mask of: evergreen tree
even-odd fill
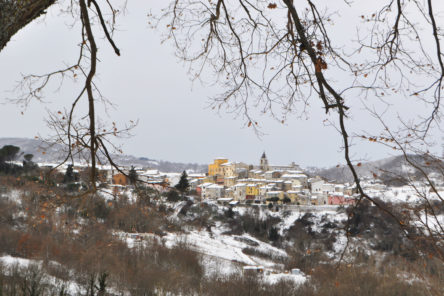
[[[32,160],[34,155],[32,154],[25,154],[24,157],[23,164],[23,168],[28,171],[36,168],[37,166]]]
[[[279,238],[280,237],[276,227],[272,227],[269,229],[268,238],[271,241],[277,241]]]
[[[225,216],[228,218],[232,219],[234,216],[234,212],[231,206],[225,211]]]
[[[34,156],[33,154],[25,154],[24,156],[24,160],[27,162],[32,162],[32,160]]]
[[[66,183],[70,183],[74,181],[75,181],[74,171],[73,169],[73,165],[71,164],[69,164],[65,173],[63,182]]]
[[[176,202],[180,200],[180,197],[177,191],[178,190],[173,189],[169,191],[166,194],[167,200],[170,202]]]
[[[135,166],[131,166],[131,168],[128,175],[129,180],[132,185],[135,185],[138,179],[137,173],[134,167]]]
[[[20,148],[16,146],[10,145],[4,145],[0,150],[0,162],[11,161],[15,160],[17,157],[20,150]]]
[[[103,272],[98,278],[99,285],[95,287],[98,291],[97,296],[104,296],[106,293],[106,285],[107,287],[106,281],[109,273]]]
[[[187,192],[190,186],[189,182],[188,181],[188,177],[186,171],[183,171],[183,172],[180,179],[178,183],[175,187],[178,190],[182,193],[182,195],[186,192]]]
[[[16,146],[10,145],[4,145],[0,150],[0,172],[2,172],[8,174],[15,174],[21,171],[21,167],[18,166],[14,164],[8,163],[15,160],[20,154],[19,155],[20,148]]]

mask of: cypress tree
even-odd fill
[[[75,181],[75,178],[73,169],[73,165],[71,164],[69,164],[67,168],[65,173],[63,182],[66,183],[70,183]]]
[[[183,171],[183,172],[180,179],[178,183],[175,187],[178,190],[182,193],[182,195],[186,192],[187,192],[190,186],[189,182],[188,181],[188,177],[186,171]]]
[[[137,173],[134,167],[135,166],[131,166],[131,168],[128,175],[129,180],[132,185],[135,185],[138,179]]]

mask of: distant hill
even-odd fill
[[[403,177],[415,175],[420,175],[417,170],[410,166],[402,155],[390,157],[375,161],[364,162],[359,166],[355,166],[356,171],[361,178],[386,178],[390,176],[403,176]],[[348,166],[342,166],[338,166],[329,168],[309,168],[307,172],[311,175],[318,175],[330,181],[345,182],[353,182],[353,177]],[[409,155],[409,159],[422,169],[427,173],[439,171],[437,165],[432,163],[428,166],[428,161],[425,156],[417,155]]]
[[[0,138],[0,147],[7,145],[14,145],[19,147],[24,154],[29,153],[34,154],[34,162],[56,162],[61,160],[65,154],[63,153],[64,149],[61,145],[47,146],[49,145],[39,139],[19,138]],[[113,159],[117,164],[125,166],[132,166],[156,169],[165,172],[180,172],[184,170],[191,170],[195,172],[207,172],[207,165],[192,163],[182,163],[151,159],[147,157],[136,157],[131,155],[119,154],[113,154]],[[362,163],[359,167],[355,167],[360,177],[369,178],[373,178],[375,173],[379,177],[383,176],[387,170],[393,174],[403,176],[412,175],[417,173],[406,162],[403,156],[393,156],[384,159]],[[351,172],[347,166],[338,166],[340,167],[322,168],[311,167],[306,169],[307,173],[312,176],[318,175],[330,181],[345,182],[352,182],[353,180]],[[427,172],[438,171],[433,165],[424,165],[427,161],[424,156],[411,155],[410,158]]]
[[[45,162],[57,162],[62,160],[65,155],[64,152],[64,147],[57,145],[50,146],[46,143],[39,139],[19,138],[0,138],[0,147],[7,145],[12,145],[20,147],[21,151],[25,154],[29,153],[34,155],[33,161],[42,163]],[[190,170],[201,173],[207,171],[207,165],[205,165],[194,163],[182,163],[159,160],[155,160],[145,157],[136,157],[131,155],[119,154],[112,154],[113,159],[117,164],[125,166],[132,166],[157,169],[163,172],[180,172],[184,170]]]

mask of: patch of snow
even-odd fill
[[[53,276],[46,274],[43,269],[43,275],[42,280],[46,283],[55,287],[60,287],[63,285],[65,288],[65,292],[69,295],[79,295],[79,291],[80,287],[76,282],[72,281],[64,281]],[[41,268],[42,264],[42,260],[34,260],[23,258],[17,257],[13,257],[9,255],[4,256],[0,257],[0,262],[9,267],[16,266],[22,269],[26,269],[32,265],[38,266],[36,267]],[[59,265],[59,263],[51,260],[51,264]]]
[[[0,260],[4,265],[9,266],[17,265],[20,267],[27,267],[32,263],[39,265],[41,265],[41,261],[32,260],[23,258],[15,257],[9,256],[11,255],[8,255],[0,257]]]
[[[201,263],[205,268],[205,277],[226,277],[232,274],[240,274],[242,269],[241,270],[241,265],[235,262],[227,260],[221,259],[217,257],[206,255],[202,255]]]
[[[21,198],[23,194],[23,192],[22,190],[12,189],[7,192],[0,195],[0,197],[5,198],[8,200],[15,202],[17,204],[21,204]]]
[[[302,274],[297,275],[289,273],[265,273],[263,277],[265,282],[269,283],[270,284],[275,284],[279,282],[280,281],[289,281],[293,282],[298,285],[303,284],[307,279],[307,277]]]

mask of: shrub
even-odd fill
[[[232,208],[233,207],[228,207],[228,209],[224,212],[225,216],[226,217],[232,219],[234,216],[234,212]]]
[[[355,295],[402,296],[425,295],[429,295],[428,291],[418,283],[412,282],[410,283],[393,275],[398,273],[392,271],[390,272],[379,273],[373,266],[360,266],[351,264],[347,266],[343,265],[337,270],[334,266],[327,265],[323,265],[315,269],[311,275],[314,287],[310,293],[304,295],[350,296]]]
[[[268,232],[268,239],[271,241],[277,241],[280,237],[279,233],[278,232],[276,227],[271,227]]]
[[[178,192],[176,191],[178,190],[171,189],[171,190],[167,192],[166,196],[168,201],[171,202],[176,202],[180,200],[181,198]]]

